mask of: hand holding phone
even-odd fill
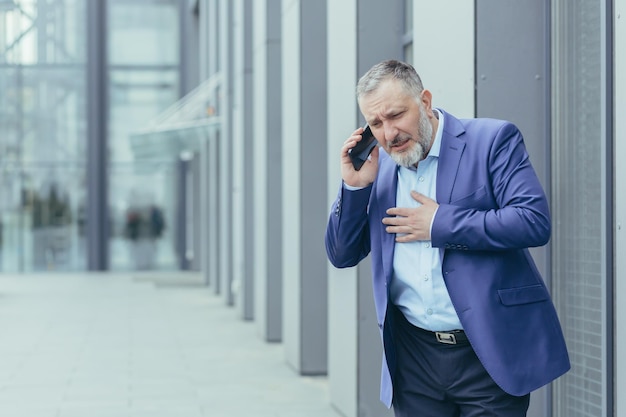
[[[355,147],[349,150],[348,153],[352,163],[355,170],[359,171],[369,156],[372,151],[378,144],[377,140],[372,133],[370,128],[367,124],[362,134],[362,138],[355,146]]]

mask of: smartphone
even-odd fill
[[[348,151],[350,159],[356,171],[360,170],[362,166],[368,158],[373,149],[379,144],[376,139],[372,133],[370,127],[366,125],[363,133],[362,134],[362,139],[356,145],[356,146]]]

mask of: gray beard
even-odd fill
[[[424,155],[424,149],[419,142],[414,142],[413,147],[405,152],[394,152],[390,154],[390,157],[399,165],[406,168],[413,166],[423,159]]]
[[[414,166],[423,159],[425,158],[425,149],[429,146],[432,139],[433,129],[429,121],[424,112],[423,111],[419,121],[418,132],[418,139],[411,148],[404,152],[390,152],[389,154],[392,159],[399,165],[406,168]]]

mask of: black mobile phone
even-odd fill
[[[374,147],[378,145],[378,143],[376,139],[372,133],[370,127],[366,125],[364,132],[362,133],[362,137],[361,141],[357,142],[356,146],[349,150],[349,154],[350,158],[355,170],[360,170],[362,166],[368,158]]]

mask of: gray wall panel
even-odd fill
[[[548,196],[550,195],[550,59],[550,21],[548,0],[531,0],[523,2],[512,0],[499,1],[491,0],[476,0],[476,117],[488,117],[509,120],[516,124],[522,132],[533,165]],[[543,388],[531,396],[531,407],[527,416],[532,417],[546,416],[549,410],[548,398],[549,388]],[[532,249],[533,256],[545,279],[549,279],[550,263],[550,251],[547,247]]]
[[[281,136],[282,138],[281,119],[282,96],[281,85],[282,78],[281,15],[280,0],[268,0],[267,11],[268,15],[267,66],[267,143],[267,181],[267,197],[268,201],[267,212],[267,223],[269,232],[267,244],[267,271],[268,277],[267,332],[266,336],[268,341],[280,341],[282,337],[282,285],[283,281],[282,264],[282,202],[283,194],[281,186],[282,170],[281,161],[282,157]]]
[[[327,280],[326,255],[323,243],[323,234],[327,218],[326,191],[326,142],[323,134],[326,124],[327,71],[326,64],[326,1],[313,2],[301,1],[301,49],[300,53],[301,67],[301,137],[292,139],[300,140],[301,192],[301,267],[302,353],[302,372],[307,373],[327,373]]]

